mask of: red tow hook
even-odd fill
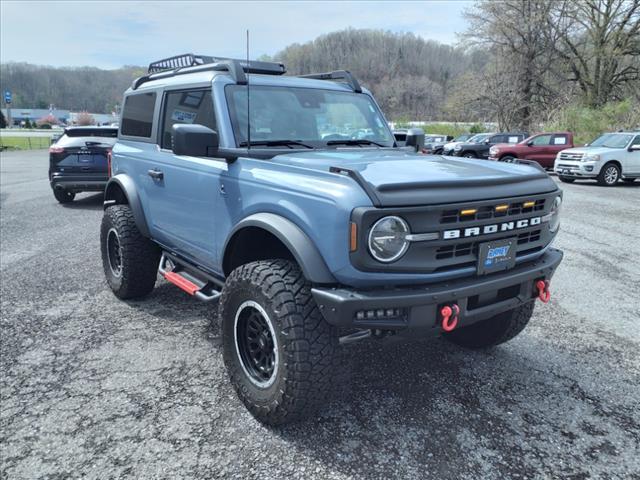
[[[548,280],[539,280],[536,282],[536,286],[538,299],[544,303],[549,303],[551,296],[550,288],[550,284]]]
[[[440,314],[442,318],[442,328],[445,332],[449,332],[455,329],[458,323],[458,318],[460,311],[459,305],[455,304],[447,305],[443,306],[440,310]]]

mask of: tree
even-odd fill
[[[557,3],[553,22],[555,32],[560,40],[554,50],[568,66],[569,72],[568,80],[576,82],[583,95],[588,106],[599,107],[611,100],[618,100],[629,95],[637,96],[640,89],[640,2],[632,0],[582,0],[578,2],[571,0],[565,0]]]
[[[469,27],[462,37],[469,45],[487,48],[492,52],[494,59],[485,68],[479,84],[482,91],[479,96],[495,103],[499,122],[503,128],[518,128],[526,131],[530,130],[538,113],[549,101],[553,94],[546,81],[554,64],[550,50],[555,34],[551,26],[551,20],[553,16],[553,0],[506,0],[499,2],[488,0],[480,0],[463,14],[469,23]]]
[[[39,128],[50,128],[54,125],[56,125],[59,123],[57,118],[51,114],[49,114],[37,120],[36,123]]]
[[[85,111],[86,112],[81,112],[77,115],[76,120],[76,124],[80,126],[84,126],[95,125],[95,120],[93,116],[92,115]]]

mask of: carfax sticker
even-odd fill
[[[172,114],[171,119],[178,122],[187,123],[193,123],[196,116],[196,112],[189,112],[176,109]]]

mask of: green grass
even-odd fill
[[[40,149],[48,148],[50,145],[50,137],[12,137],[0,136],[0,148],[5,149],[15,149],[19,150]]]

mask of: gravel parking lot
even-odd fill
[[[225,374],[217,332],[207,329],[213,310],[160,280],[153,294],[143,301],[119,302],[107,289],[101,267],[98,230],[102,213],[101,196],[84,194],[66,208],[55,201],[46,180],[47,152],[2,152],[1,157],[1,395],[0,436],[1,478],[303,478],[435,478],[439,479],[568,478],[640,478],[640,182],[607,189],[588,182],[562,186],[565,196],[562,230],[556,245],[566,252],[552,285],[551,304],[538,306],[530,327],[515,340],[490,352],[467,352],[439,340],[369,342],[348,347],[347,360],[352,369],[352,388],[314,420],[280,429],[268,429],[255,421],[236,398]]]

